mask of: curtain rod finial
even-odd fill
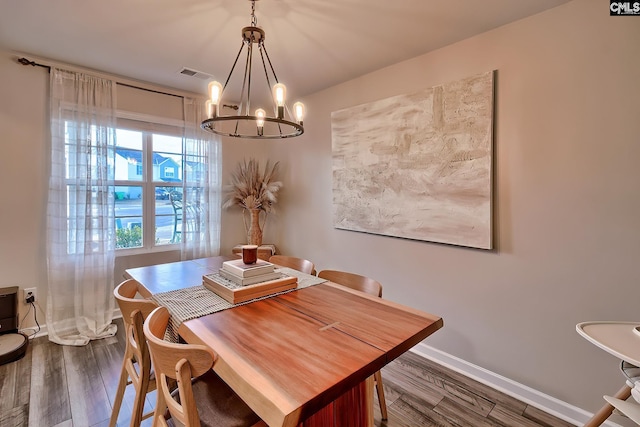
[[[34,66],[38,65],[33,61],[31,61],[23,57],[22,57],[17,60],[20,64],[25,65],[29,65]]]
[[[45,68],[48,70],[52,69],[51,68],[50,66],[41,64],[34,61],[31,61],[24,57],[22,57],[17,59],[17,62],[23,65],[30,65],[35,67],[36,66]]]

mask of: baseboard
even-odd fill
[[[577,426],[582,426],[594,415],[584,410],[524,385],[449,354],[436,349],[421,342],[413,348],[412,352],[471,378],[552,415]],[[607,420],[601,426],[612,427],[623,427],[613,421]]]

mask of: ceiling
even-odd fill
[[[247,0],[120,0],[98,1],[76,0],[0,0],[0,48],[21,52],[165,86],[205,94],[208,80],[178,74],[185,67],[212,75],[224,82],[241,44],[241,28],[250,24],[251,3]],[[258,23],[266,32],[266,47],[280,81],[287,84],[289,95],[301,97],[378,69],[425,53],[562,4],[570,0],[258,0],[255,5]]]

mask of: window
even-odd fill
[[[99,248],[103,241],[110,240],[114,234],[115,246],[124,256],[131,252],[146,252],[186,243],[189,248],[198,248],[217,243],[210,239],[218,229],[210,227],[211,218],[217,214],[209,209],[219,207],[219,179],[218,148],[194,137],[184,137],[185,131],[181,122],[175,121],[171,124],[156,123],[148,116],[140,115],[134,119],[119,117],[115,127],[104,127],[100,129],[78,127],[73,119],[65,119],[65,146],[67,229],[68,252],[75,253],[74,245],[87,243]],[[87,197],[100,202],[98,206],[114,206],[105,214],[96,213],[97,220],[86,226],[79,224],[81,230],[88,229],[88,234],[77,235],[76,227],[70,226],[84,220],[86,213],[78,211],[86,205]],[[107,176],[114,179],[112,187],[102,189],[95,184],[93,177]],[[106,150],[93,145],[93,141],[106,139],[104,132],[115,143]],[[87,176],[72,176],[72,171],[84,169],[75,167],[76,162],[87,163]],[[76,148],[72,141],[89,141],[88,148]],[[113,235],[104,237],[104,233],[93,233],[92,229],[113,231]],[[183,188],[188,192],[183,196]]]
[[[139,248],[148,248],[179,243],[182,229],[182,171],[185,160],[182,150],[181,129],[157,131],[147,122],[137,128],[135,121],[126,120],[123,127],[119,124],[116,133],[115,168],[115,215],[116,249]]]

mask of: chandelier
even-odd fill
[[[270,60],[264,43],[265,39],[265,32],[257,26],[257,20],[255,14],[255,0],[250,0],[251,4],[251,25],[242,29],[242,44],[224,85],[216,81],[210,82],[208,86],[207,119],[202,122],[201,127],[206,131],[225,136],[240,138],[269,139],[277,139],[294,137],[304,134],[303,121],[305,107],[302,103],[296,102],[289,111],[286,101],[286,87],[278,81],[274,68]],[[242,53],[245,48],[247,49],[244,70],[241,80],[240,101],[238,105],[228,105],[223,102],[223,96],[232,77]],[[260,106],[251,113],[252,82],[257,85],[258,76],[251,76],[254,66],[264,71],[264,83],[262,87],[267,96],[262,96],[261,101],[271,105],[272,115],[267,114],[267,110]],[[225,115],[221,113],[224,106],[236,110],[236,115]],[[254,53],[257,49],[260,63],[254,64]],[[262,81],[262,73],[256,72]]]

